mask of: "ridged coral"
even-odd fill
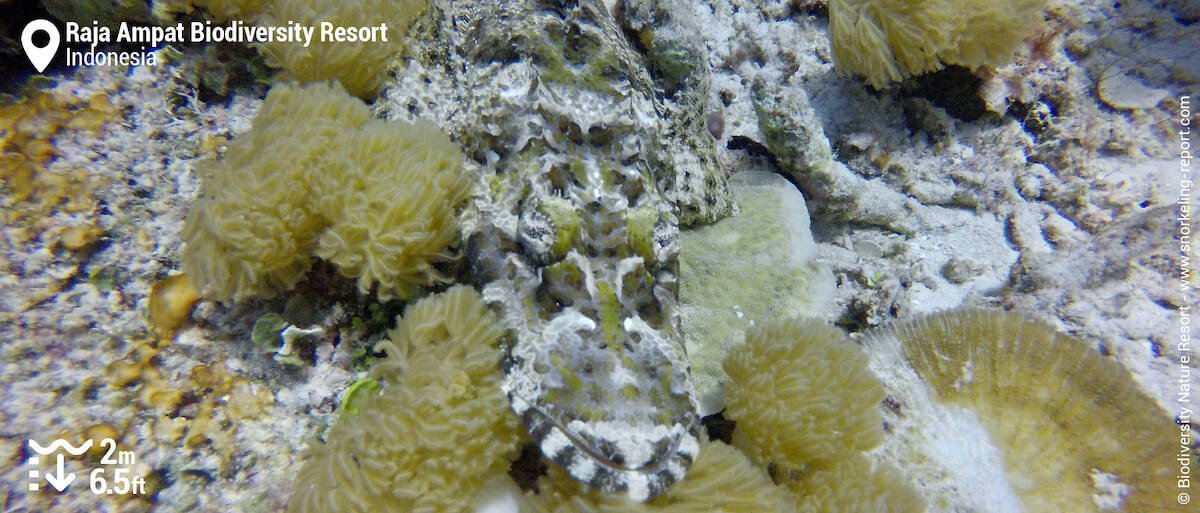
[[[936,315],[869,335],[867,342],[875,351],[900,343],[903,353],[939,401],[972,409],[1003,453],[1010,484],[1028,511],[1096,511],[1101,494],[1127,512],[1185,511],[1177,501],[1172,466],[1179,450],[1178,428],[1171,417],[1140,391],[1126,369],[1078,339],[1057,333],[1053,327],[1017,314],[998,311],[960,311]],[[1097,480],[1117,483],[1102,491]]]
[[[639,513],[707,513],[711,512],[746,513],[795,512],[796,508],[790,496],[781,488],[776,486],[764,470],[753,465],[741,452],[719,441],[702,442],[698,457],[689,470],[685,479],[672,485],[665,493],[646,503],[632,503],[622,497],[602,494],[575,481],[560,468],[552,466],[546,475],[538,481],[539,494],[528,494],[533,511],[541,513]]]
[[[867,367],[866,357],[858,347],[845,340],[840,330],[814,320],[792,319],[758,325],[748,330],[744,344],[731,350],[723,364],[729,379],[725,389],[726,415],[737,422],[733,443],[759,465],[773,464],[786,469],[798,470],[873,448],[882,441],[882,422],[878,407],[884,396],[883,386]]]
[[[388,356],[371,368],[370,375],[387,383],[381,394],[367,396],[356,402],[357,414],[342,413],[320,441],[314,440],[307,451],[309,459],[298,474],[287,510],[293,513],[322,512],[469,511],[472,499],[484,483],[507,470],[522,437],[519,419],[510,412],[505,396],[499,389],[500,328],[495,317],[474,289],[459,286],[411,305],[380,347]]]
[[[388,28],[387,41],[346,42],[320,42],[315,34],[314,41],[307,46],[284,42],[259,43],[258,48],[267,58],[270,65],[284,69],[284,77],[303,81],[336,80],[353,94],[365,99],[373,99],[389,68],[388,62],[403,46],[405,32],[418,15],[429,7],[429,0],[359,0],[355,1],[323,0],[278,0],[263,8],[257,19],[259,26],[285,26],[289,21],[319,29],[322,22],[329,22],[335,27],[376,27],[385,22]]]
[[[295,286],[310,266],[314,254],[332,260],[346,276],[356,278],[364,294],[376,286],[380,297],[411,296],[419,285],[428,285],[441,280],[429,264],[449,257],[446,247],[457,237],[453,208],[466,197],[468,182],[461,174],[461,153],[436,127],[372,121],[367,106],[339,86],[320,83],[303,86],[287,83],[272,88],[248,132],[232,140],[223,159],[197,162],[195,168],[204,185],[193,206],[184,231],[183,269],[208,296],[223,300],[272,295]]]
[[[842,70],[864,76],[873,87],[879,88],[906,78],[954,64],[975,68],[984,65],[1000,66],[1007,63],[1024,38],[1030,35],[1040,19],[1039,13],[1045,6],[1045,0],[1004,0],[1000,1],[960,0],[829,0],[830,38],[835,64]]]

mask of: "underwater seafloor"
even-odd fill
[[[1164,420],[1140,430],[1185,433],[1188,386],[1194,349],[1179,343],[1183,314],[1198,307],[1184,228],[1192,190],[1181,183],[1181,122],[1200,83],[1200,6],[1188,0],[1113,2],[1073,0],[1052,3],[1010,65],[973,72],[962,68],[933,72],[878,91],[833,67],[824,2],[704,0],[679,8],[701,42],[710,77],[705,123],[741,211],[714,224],[686,227],[681,235],[681,320],[705,415],[720,413],[720,358],[755,323],[808,316],[856,335],[885,389],[883,442],[865,453],[870,460],[894,466],[931,511],[1060,511],[1022,498],[1022,489],[1054,494],[1056,485],[1021,476],[1044,455],[1007,450],[984,427],[992,414],[1017,425],[1041,426],[1052,406],[1016,410],[978,398],[975,407],[940,404],[912,388],[921,378],[871,330],[965,307],[1008,310],[1072,336],[1127,371],[1143,404]],[[285,511],[313,437],[332,424],[348,390],[380,355],[370,350],[407,304],[362,297],[329,266],[316,266],[296,291],[281,297],[222,303],[175,290],[189,208],[202,186],[192,164],[221,156],[227,143],[247,131],[269,85],[243,79],[253,71],[215,65],[226,57],[200,44],[161,51],[158,66],[52,68],[0,103],[0,202],[3,212],[0,285],[0,420],[0,511]],[[144,477],[146,494],[125,496],[90,492],[89,474],[103,453],[67,458],[65,469],[78,479],[62,493],[35,476],[61,473],[48,457],[33,465],[28,440],[111,440],[136,457],[124,475]],[[1131,486],[1090,456],[1073,453],[1094,442],[1120,454],[1123,437],[1093,441],[1097,431],[1056,433],[1074,443],[1053,456],[1051,472],[1092,476],[1091,500],[1075,511],[1154,511],[1145,504],[1123,504]],[[828,139],[835,165],[811,182],[788,174],[788,163],[815,157],[786,154],[797,132],[814,131]],[[1194,439],[1185,438],[1153,474],[1163,504],[1186,508],[1180,470],[1197,470]],[[1113,423],[1116,384],[1062,380],[1085,403],[1072,426]],[[1013,369],[993,372],[1014,381],[1018,402],[1047,403],[1068,391],[1018,386],[1022,382],[1047,383]],[[407,94],[403,75],[386,80],[375,111],[405,117],[381,105]],[[1009,431],[1007,443],[1041,444],[1041,428]],[[520,503],[506,487],[488,511]],[[229,84],[226,91],[198,85],[207,79]],[[774,91],[777,102],[762,102],[763,90]],[[1125,432],[1132,447],[1145,437]],[[970,359],[953,364],[973,373]]]

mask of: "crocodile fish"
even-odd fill
[[[389,118],[422,117],[438,122],[454,136],[468,156],[468,170],[479,174],[477,193],[464,218],[467,257],[487,300],[497,308],[510,335],[506,338],[502,388],[543,454],[580,482],[639,501],[653,497],[683,478],[699,450],[700,419],[676,312],[679,221],[712,219],[732,208],[708,136],[695,113],[666,98],[639,51],[601,2],[526,1],[433,3],[432,14],[414,28],[415,45],[380,104]]]

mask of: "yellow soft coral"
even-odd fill
[[[485,304],[478,293],[469,287],[458,285],[440,294],[419,301],[409,306],[395,328],[389,331],[388,338],[376,348],[387,352],[387,357],[372,367],[370,374],[372,378],[392,383],[402,382],[409,387],[446,387],[452,383],[456,387],[486,387],[497,386],[498,361],[497,342],[503,331],[495,315]],[[457,380],[448,379],[447,368],[458,374]]]
[[[321,30],[321,23],[328,22],[334,27],[379,27],[382,23],[387,25],[386,41],[320,41],[317,33],[309,45],[281,42],[260,43],[258,47],[271,65],[283,69],[285,77],[306,81],[333,79],[339,81],[350,93],[365,99],[373,99],[389,68],[388,62],[403,46],[404,36],[409,26],[429,5],[429,0],[358,0],[352,1],[330,0],[277,0],[262,9],[257,22],[259,26],[284,26],[291,22]]]
[[[759,465],[773,464],[790,469],[803,469],[816,462],[831,460],[873,448],[882,441],[882,421],[878,406],[884,397],[883,386],[867,367],[866,357],[858,347],[846,341],[840,330],[813,320],[793,319],[755,326],[747,332],[745,343],[734,348],[725,359],[724,368],[730,379],[725,388],[726,415],[737,422],[733,443]]]
[[[421,286],[441,281],[431,264],[452,257],[447,247],[458,238],[453,209],[466,197],[468,182],[461,172],[462,153],[435,126],[372,121],[368,107],[339,86],[321,82],[304,86],[285,83],[272,89],[247,133],[233,139],[223,159],[199,162],[195,167],[204,184],[186,224],[183,268],[201,291],[220,300],[272,295],[292,288],[302,279],[314,255],[331,260],[346,275],[357,279],[364,294],[376,286],[381,297],[410,296]]]
[[[790,476],[781,480],[796,495],[800,513],[919,513],[925,511],[927,506],[924,500],[908,483],[896,468],[888,464],[874,464],[863,454],[853,454],[826,463],[799,476]]]
[[[443,280],[432,264],[454,258],[449,248],[458,239],[455,207],[467,198],[469,182],[460,169],[462,158],[457,147],[431,124],[405,125],[374,121],[334,140],[333,145],[344,150],[324,160],[325,169],[320,173],[323,193],[316,202],[319,213],[332,222],[318,240],[316,255],[336,265],[344,275],[357,279],[361,291],[367,293],[375,282],[381,284],[380,295],[410,297],[422,286]]]
[[[369,108],[340,89],[323,83],[301,88],[289,83],[272,88],[256,116],[251,129],[231,142],[223,159],[198,162],[194,168],[203,181],[203,191],[193,204],[184,232],[183,267],[198,288],[214,298],[239,300],[254,295],[269,295],[294,287],[309,267],[317,237],[328,223],[316,215],[313,204],[312,176],[320,167],[319,162],[335,137],[370,120]]]
[[[498,339],[502,333],[496,318],[473,289],[459,286],[411,305],[381,348],[389,355],[370,370],[372,377],[386,381],[384,392],[356,401],[356,414],[343,413],[320,441],[313,441],[308,451],[310,459],[299,472],[287,510],[294,513],[339,511],[343,513],[409,511],[468,512],[473,497],[483,484],[505,471],[517,453],[522,431],[519,420],[510,410],[500,386]]]
[[[839,69],[864,76],[873,87],[880,88],[897,81],[954,64],[975,68],[983,65],[1000,66],[1008,62],[1024,38],[1029,36],[1037,25],[1046,0],[1005,0],[997,1],[961,0],[829,0],[830,38],[835,63]]]

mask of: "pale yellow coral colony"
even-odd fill
[[[251,296],[268,296],[291,289],[300,281],[316,256],[334,264],[342,274],[356,279],[362,293],[376,292],[381,298],[411,297],[424,286],[444,281],[433,265],[454,257],[449,248],[457,242],[456,208],[467,198],[469,182],[461,168],[462,153],[435,125],[394,123],[373,119],[367,106],[338,85],[320,82],[302,86],[285,82],[272,88],[248,132],[232,140],[222,159],[199,162],[195,168],[203,182],[203,191],[194,203],[185,228],[184,270],[198,289],[215,298],[239,300]]]
[[[411,305],[380,347],[388,356],[371,368],[370,376],[387,384],[381,393],[365,397],[357,405],[357,414],[344,414],[324,433],[324,440],[309,443],[309,459],[296,479],[288,510],[297,513],[318,512],[467,511],[474,491],[494,477],[503,474],[518,453],[523,434],[519,419],[509,410],[507,400],[499,387],[500,375],[498,343],[502,332],[495,316],[471,287],[457,286],[443,293],[423,299]]]
[[[948,65],[960,65],[974,69],[984,65],[1001,66],[1011,61],[1014,53],[1042,21],[1041,13],[1047,2],[1043,0],[829,0],[830,29],[829,34],[835,64],[841,70],[862,76],[876,89],[912,76],[941,69]]]
[[[353,95],[369,100],[374,98],[389,68],[389,60],[402,45],[407,28],[429,5],[429,0],[273,0],[265,2],[254,0],[160,0],[154,4],[161,17],[168,17],[177,12],[189,12],[195,8],[202,8],[213,21],[223,22],[234,20],[255,23],[262,26],[286,26],[289,22],[311,27],[325,21],[340,27],[366,26],[386,23],[390,32],[386,42],[295,45],[290,43],[272,42],[256,45],[271,66],[284,70],[282,79],[304,81],[336,80]]]

